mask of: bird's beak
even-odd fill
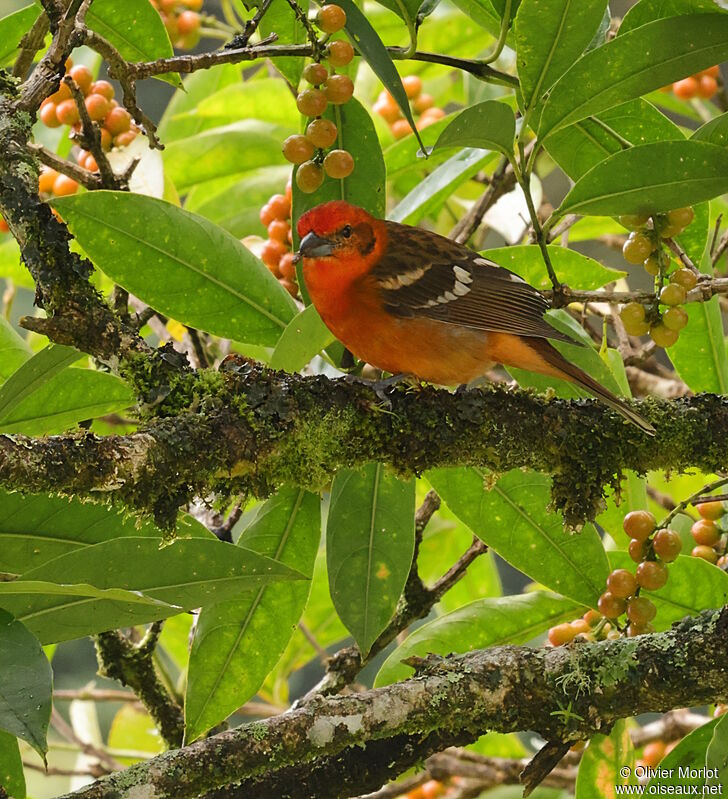
[[[318,236],[312,232],[308,232],[301,241],[299,249],[294,258],[295,262],[305,257],[306,258],[314,258],[332,255],[334,248],[334,243],[327,239]]]

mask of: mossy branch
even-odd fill
[[[267,720],[249,724],[151,759],[60,799],[129,799],[148,795],[160,799],[285,796],[295,799],[336,797],[373,790],[414,763],[447,746],[471,742],[487,731],[509,732],[531,729],[555,745],[608,732],[617,719],[684,706],[695,706],[728,700],[728,672],[724,667],[728,653],[728,607],[683,620],[667,632],[634,638],[540,649],[510,646],[423,661],[420,675],[400,683],[352,695],[324,698]]]

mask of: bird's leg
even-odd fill
[[[340,379],[346,382],[364,385],[372,389],[380,400],[387,404],[391,404],[385,393],[385,390],[404,380],[413,377],[408,373],[399,373],[385,378],[374,381],[355,375],[345,375]]]

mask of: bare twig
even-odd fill
[[[488,209],[494,205],[500,197],[512,190],[516,183],[515,174],[507,159],[503,158],[494,173],[487,188],[464,217],[457,223],[449,233],[449,237],[460,243],[465,243],[477,229]]]
[[[699,270],[691,259],[674,238],[663,239],[669,248],[680,260],[684,266],[700,274]]]
[[[728,228],[722,235],[715,249],[712,253],[712,265],[715,266],[728,247]]]
[[[109,772],[117,771],[123,769],[123,765],[101,748],[95,746],[80,739],[72,728],[54,707],[51,712],[51,723],[55,730],[64,738],[75,745],[85,754],[98,760],[101,765]]]
[[[20,44],[20,52],[13,67],[13,75],[20,78],[24,77],[32,65],[35,55],[42,47],[46,36],[49,30],[49,21],[46,14],[40,14],[31,28],[22,38]]]
[[[27,146],[30,151],[34,153],[40,162],[49,167],[72,178],[82,185],[91,190],[103,188],[103,183],[100,176],[85,169],[79,165],[61,157],[39,144],[29,142]]]

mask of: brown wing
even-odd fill
[[[473,328],[579,343],[550,326],[542,317],[550,305],[541,293],[512,272],[491,262],[465,247],[432,232],[388,222],[386,227],[396,235],[390,236],[386,252],[371,274],[378,285],[386,308],[395,315],[405,317],[419,316]],[[417,264],[409,272],[403,269],[404,264]]]

